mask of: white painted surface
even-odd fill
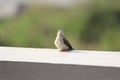
[[[68,52],[60,52],[56,49],[48,49],[42,48],[44,49],[38,48],[25,48],[9,47],[0,47],[0,61],[14,61],[25,62],[29,62],[46,63],[61,64],[65,64],[82,65],[87,65],[96,66],[113,67],[120,67],[120,52],[115,52],[99,51],[91,51],[79,50],[75,50]]]

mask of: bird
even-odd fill
[[[63,29],[59,29],[57,33],[56,39],[55,39],[54,43],[56,47],[57,47],[59,51],[68,51],[73,50],[72,46],[71,45],[67,39],[65,38],[64,34],[64,30]]]

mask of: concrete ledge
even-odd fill
[[[120,52],[115,52],[99,51],[91,51],[79,50],[75,50],[67,52],[60,52],[56,49],[49,49],[33,48],[25,48],[9,47],[0,47],[0,61],[8,61],[23,62],[27,62],[44,63],[60,64],[64,64],[81,65],[96,66],[113,67],[120,67]]]
[[[51,49],[27,48],[8,47],[0,47],[0,80],[119,80],[120,78],[120,62],[119,64],[120,58],[120,52],[94,51],[76,50],[75,50],[68,52],[58,52],[58,50],[56,49]]]

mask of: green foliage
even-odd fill
[[[112,50],[119,51],[120,49],[120,42],[119,44],[120,38],[120,10],[114,6],[113,7],[109,7],[109,4],[107,7],[103,8],[103,6],[106,6],[105,3],[102,6],[102,0],[101,2],[92,4],[92,5],[93,6],[82,9],[84,8],[78,8],[81,6],[76,7],[73,9],[60,9],[51,7],[47,8],[35,6],[29,6],[20,16],[13,18],[12,18],[5,20],[1,20],[0,23],[0,45],[5,46],[13,46],[30,47],[49,48],[55,48],[54,44],[54,40],[56,36],[57,31],[59,28],[63,28],[65,30],[65,34],[68,39],[75,49],[84,49],[103,50]]]

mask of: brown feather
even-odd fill
[[[69,47],[68,50],[73,50],[73,49],[68,40],[64,37],[63,40],[65,45],[67,45]]]

